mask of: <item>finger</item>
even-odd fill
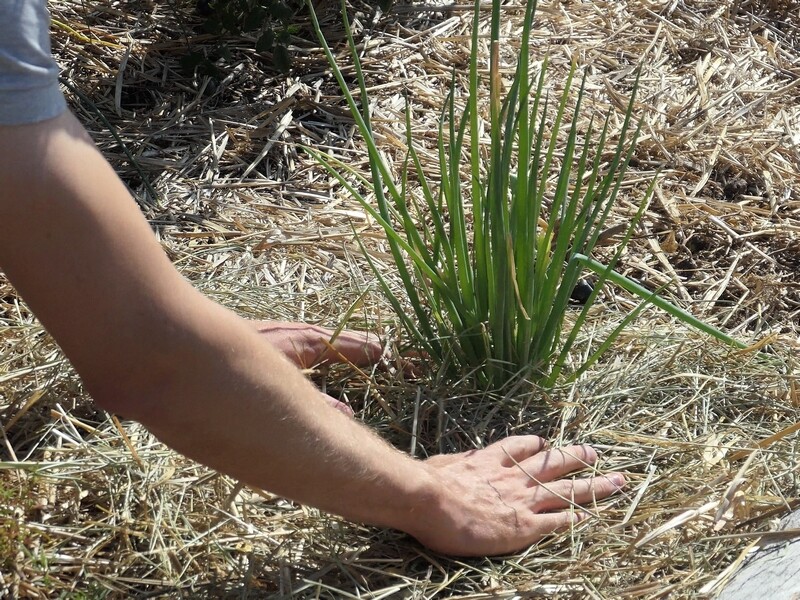
[[[422,354],[413,351],[405,352],[401,355],[395,355],[375,334],[350,331],[343,331],[334,340],[332,344],[325,341],[326,351],[318,361],[325,362],[346,362],[360,367],[378,365],[381,369],[393,373],[396,369],[411,378],[419,378],[424,370],[412,360],[425,358]]]
[[[383,354],[384,350],[379,338],[375,334],[349,331],[342,331],[330,342],[333,332],[325,332],[331,335],[319,338],[326,347],[318,361],[336,363],[343,362],[350,363],[356,366],[368,366],[379,362]]]
[[[521,463],[540,453],[546,446],[546,442],[543,438],[533,435],[523,435],[521,436],[511,436],[488,446],[483,452],[486,455],[496,456],[503,467],[511,467]]]
[[[569,529],[588,519],[592,516],[584,511],[568,510],[537,515],[536,516],[538,523],[541,527],[543,535],[555,533]]]
[[[354,413],[352,409],[346,404],[326,394],[320,392],[328,404],[337,410],[341,412],[349,417],[353,417]]]
[[[588,519],[591,515],[583,511],[569,510],[540,514],[535,514],[530,516],[529,527],[518,543],[514,544],[515,549],[532,545],[540,541],[545,537],[552,534],[573,528],[578,524]]]
[[[585,445],[575,445],[552,449],[545,452],[541,452],[523,461],[519,461],[521,469],[530,480],[530,485],[537,485],[541,483],[560,479],[572,472],[583,469],[594,464],[597,460],[597,453],[592,447]]]
[[[252,321],[252,325],[259,334],[278,350],[296,366],[302,369],[312,366],[317,355],[325,349],[324,345],[316,340],[313,333],[316,333],[318,338],[323,328],[301,323],[278,321]]]
[[[348,362],[360,367],[378,362],[383,354],[383,348],[378,337],[373,334],[344,330],[337,333],[333,330],[312,324],[278,321],[253,321],[253,326],[256,330],[300,368],[307,368],[317,364]]]
[[[537,512],[553,511],[576,506],[585,506],[589,507],[598,501],[602,500],[623,489],[625,482],[624,475],[617,473],[604,476],[571,480],[563,480],[544,484],[536,489],[532,502]]]

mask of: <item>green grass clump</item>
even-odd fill
[[[411,109],[406,110],[407,155],[398,181],[381,156],[373,135],[366,84],[343,1],[342,10],[360,92],[359,109],[311,11],[315,29],[369,151],[371,181],[342,162],[307,148],[384,229],[412,311],[410,315],[379,269],[372,265],[378,281],[417,348],[458,377],[474,372],[482,385],[499,386],[520,375],[548,387],[556,382],[601,287],[609,280],[644,299],[570,377],[577,377],[594,362],[649,302],[732,344],[738,343],[613,271],[647,205],[653,186],[648,189],[607,265],[592,258],[619,191],[635,147],[638,130],[633,114],[635,85],[616,144],[610,145],[610,117],[597,128],[590,122],[582,132],[581,108],[585,90],[585,75],[580,83],[574,109],[568,110],[578,68],[573,64],[561,94],[554,100],[546,90],[547,60],[533,77],[529,46],[537,2],[527,4],[514,79],[504,97],[501,91],[500,48],[500,1],[493,0],[490,38],[488,147],[481,147],[479,52],[479,9],[476,1],[473,20],[468,92],[462,109],[454,81],[443,108],[438,137],[439,180],[434,184],[426,174],[411,136]],[[587,269],[598,275],[594,290],[572,324],[565,326],[571,292]],[[420,199],[409,191],[412,178],[419,183]],[[461,171],[467,160],[470,179],[462,182]],[[377,207],[366,198],[374,194]]]

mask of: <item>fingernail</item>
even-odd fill
[[[615,486],[619,487],[623,487],[625,484],[625,479],[623,475],[619,474],[614,474],[610,476],[609,475],[609,479]]]

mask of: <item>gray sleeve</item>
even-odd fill
[[[66,109],[66,104],[58,82],[59,69],[50,52],[49,24],[50,20],[45,4],[47,0],[0,0],[0,124],[20,124],[38,122],[57,116]]]

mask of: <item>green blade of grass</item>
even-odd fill
[[[733,347],[741,349],[748,348],[747,344],[741,342],[697,318],[687,311],[658,296],[651,297],[651,292],[642,286],[618,273],[611,271],[606,275],[609,281],[631,293],[643,298],[649,299],[652,304],[688,325],[719,340]],[[605,266],[593,259],[581,254],[576,254],[573,258],[581,263],[587,268],[598,274],[602,273],[606,270]]]

